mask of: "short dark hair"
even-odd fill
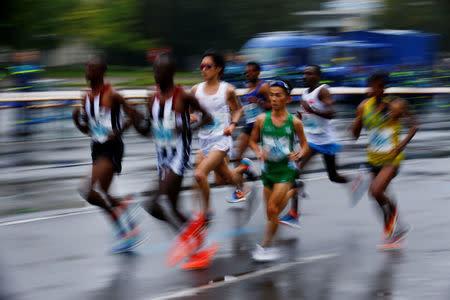
[[[164,54],[159,55],[155,62],[155,64],[160,63],[160,62],[165,60],[167,63],[168,67],[169,67],[172,74],[174,74],[176,70],[176,61],[174,56],[169,52],[162,53]]]
[[[222,67],[221,71],[219,73],[220,76],[222,76],[224,72],[225,66],[225,60],[223,55],[213,50],[208,50],[203,54],[202,59],[206,57],[211,57],[216,67]]]
[[[321,67],[318,65],[312,64],[307,66],[315,68],[316,74],[318,74],[320,77],[322,74]]]
[[[256,62],[252,61],[250,62],[249,63],[248,61],[247,66],[252,66],[258,71],[262,70],[261,69],[260,65]]]
[[[371,75],[368,79],[368,85],[372,84],[375,80],[376,81],[382,80],[384,84],[388,84],[389,82],[389,72],[385,71],[377,71]]]
[[[269,86],[272,87],[280,87],[284,89],[287,95],[291,95],[290,94],[293,88],[292,85],[289,80],[283,79],[276,79],[271,81],[270,80]]]
[[[97,55],[88,59],[87,64],[91,63],[94,64],[98,65],[101,69],[104,74],[107,70],[107,66],[106,59],[101,55]]]

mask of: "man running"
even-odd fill
[[[303,73],[304,75],[303,79],[307,88],[302,95],[301,106],[301,111],[297,111],[297,116],[302,119],[309,146],[309,149],[302,158],[299,164],[300,171],[304,168],[310,159],[317,153],[322,154],[328,175],[329,179],[333,182],[340,183],[347,183],[348,179],[338,174],[336,168],[336,153],[340,150],[341,146],[337,142],[335,131],[330,121],[335,117],[335,110],[333,104],[332,98],[327,85],[323,84],[319,85],[321,74],[320,66],[315,65],[311,65],[306,67]],[[299,228],[298,214],[299,216],[298,205],[298,197],[296,193],[291,202],[291,209],[284,217],[280,218],[280,223]]]
[[[240,97],[243,105],[244,117],[244,124],[243,131],[239,136],[237,140],[237,146],[236,161],[241,163],[244,154],[248,147],[250,136],[257,116],[263,112],[271,109],[269,98],[269,86],[267,82],[259,79],[260,71],[260,65],[255,62],[249,62],[245,69],[245,75],[247,82],[248,92],[244,95]],[[229,202],[237,202],[245,200],[244,194],[240,189],[236,189],[233,194]]]
[[[355,139],[359,138],[361,130],[364,127],[368,132],[367,161],[369,169],[373,176],[369,191],[370,195],[375,199],[380,207],[384,217],[384,243],[381,247],[387,247],[397,244],[405,238],[411,226],[399,222],[399,214],[397,204],[384,193],[392,179],[396,176],[401,162],[404,158],[404,150],[406,146],[411,140],[417,131],[418,127],[415,117],[408,109],[408,105],[405,100],[398,98],[389,99],[384,96],[384,88],[388,81],[388,73],[378,72],[370,77],[368,81],[372,97],[365,100],[357,107],[357,114],[352,129]],[[400,141],[401,120],[405,120],[406,125],[410,128],[406,137]]]
[[[250,140],[250,147],[256,154],[259,159],[264,161],[264,166],[262,174],[262,179],[264,187],[264,196],[266,204],[267,222],[265,228],[264,240],[261,247],[258,244],[252,255],[254,260],[259,261],[266,261],[278,259],[281,255],[277,248],[269,247],[277,230],[279,221],[278,217],[295,191],[293,185],[296,176],[297,168],[294,164],[308,152],[308,144],[303,129],[302,123],[298,118],[293,116],[287,111],[286,106],[290,99],[291,86],[286,82],[279,80],[270,83],[270,99],[272,107],[271,111],[258,116],[255,123]],[[300,152],[294,150],[295,135],[300,143]],[[260,138],[262,149],[257,144]]]
[[[90,204],[101,207],[109,216],[116,228],[119,236],[123,241],[115,250],[127,250],[134,244],[138,231],[138,227],[128,219],[122,216],[127,210],[127,202],[111,196],[108,191],[115,173],[120,173],[124,147],[121,136],[123,131],[130,125],[133,114],[133,108],[127,104],[121,95],[114,91],[111,85],[104,83],[104,75],[108,66],[99,58],[95,58],[88,61],[86,67],[86,76],[90,89],[82,98],[81,109],[77,108],[73,109],[73,119],[75,124],[80,131],[91,136],[91,154],[93,162],[91,175],[86,185],[80,188],[80,193]],[[123,125],[122,109],[128,115],[129,121]]]
[[[157,92],[151,96],[147,106],[148,110],[148,118],[144,119],[140,114],[134,119],[134,125],[137,131],[145,136],[149,135],[151,127],[155,142],[158,162],[159,186],[157,192],[152,197],[147,209],[152,216],[168,223],[178,232],[187,219],[178,209],[178,199],[185,170],[190,167],[190,160],[192,136],[190,124],[190,109],[200,112],[202,117],[200,126],[212,122],[212,116],[201,107],[195,97],[186,93],[182,87],[175,86],[173,78],[176,68],[174,59],[169,53],[159,56],[154,65],[154,73],[155,81],[158,87]],[[162,194],[167,194],[171,211],[165,211],[159,200]]]

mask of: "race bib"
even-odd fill
[[[206,137],[208,137],[222,135],[225,128],[225,125],[223,120],[225,120],[225,113],[216,113],[212,115],[214,116],[214,118],[212,124],[206,125],[200,129],[200,135]]]
[[[244,106],[245,123],[247,124],[251,124],[255,122],[257,117],[261,112],[262,114],[262,108],[261,110],[260,106],[255,103],[251,103]]]
[[[100,116],[99,116],[98,120],[92,120],[91,118],[90,124],[91,136],[94,141],[100,143],[105,143],[108,139],[109,136],[112,132],[112,126],[111,119],[107,117],[107,116],[104,112],[100,112]]]
[[[303,120],[302,120],[305,132],[312,134],[321,134],[324,132],[321,127],[320,124],[320,120],[319,120],[314,116],[310,114],[306,113],[303,113]]]
[[[393,150],[395,146],[393,141],[392,138],[394,136],[394,132],[393,129],[388,127],[389,128],[384,128],[370,131],[368,137],[369,142],[368,143],[368,149],[370,152],[381,153],[387,153]]]
[[[170,147],[175,147],[176,145],[176,130],[175,121],[173,117],[172,117],[168,120],[161,122],[158,120],[152,120],[152,128],[154,133],[155,139],[155,141],[158,146],[165,147],[169,146]]]
[[[278,162],[283,160],[286,159],[291,152],[289,146],[289,139],[285,137],[276,138],[272,137],[264,136],[264,144],[263,148],[268,152],[268,155],[267,160],[273,162]]]

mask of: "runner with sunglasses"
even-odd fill
[[[297,116],[302,119],[309,146],[309,149],[302,158],[299,165],[301,171],[313,156],[318,153],[322,154],[323,158],[330,181],[338,183],[344,183],[348,182],[347,178],[337,173],[336,166],[336,153],[340,150],[341,146],[337,141],[335,131],[331,121],[335,116],[335,111],[331,95],[326,84],[319,85],[321,74],[320,66],[314,65],[310,65],[305,68],[303,72],[304,76],[303,79],[307,88],[302,95],[301,106],[301,111],[297,111]],[[299,222],[298,197],[294,197],[291,202],[291,208],[289,212],[279,220],[281,223],[292,227],[299,228]]]
[[[288,112],[286,107],[290,99],[291,86],[285,81],[278,80],[270,82],[270,92],[269,96],[272,108],[270,112],[265,113],[258,116],[254,125],[250,140],[250,147],[255,153],[259,160],[265,161],[262,174],[262,180],[264,187],[264,195],[266,206],[267,222],[265,228],[264,239],[262,245],[257,245],[252,255],[254,261],[267,261],[279,259],[281,254],[278,248],[271,247],[273,237],[277,230],[279,222],[279,215],[285,207],[289,200],[295,192],[294,183],[297,173],[297,161],[303,157],[308,150],[308,145],[301,120],[293,116]],[[294,151],[295,137],[300,143],[300,151]],[[260,139],[261,147],[257,144]]]
[[[260,65],[255,62],[249,62],[245,69],[245,77],[248,82],[247,86],[248,92],[244,95],[240,97],[243,105],[244,114],[243,118],[244,122],[243,132],[239,136],[237,140],[237,146],[236,161],[241,163],[244,154],[248,147],[250,137],[256,118],[259,114],[271,109],[269,98],[269,84],[263,80],[259,79],[260,71]],[[240,189],[236,189],[231,197],[228,201],[232,203],[243,201],[246,199],[245,194]],[[256,177],[258,174],[251,164],[248,173],[250,177]]]
[[[397,175],[400,164],[404,157],[404,149],[414,136],[418,129],[418,126],[414,115],[408,109],[408,105],[405,100],[398,98],[390,99],[384,96],[384,89],[389,78],[387,73],[381,72],[377,72],[372,75],[368,81],[370,89],[371,97],[365,100],[358,106],[356,118],[353,123],[352,132],[355,139],[359,138],[363,126],[368,132],[367,159],[368,167],[373,176],[369,191],[370,194],[377,202],[382,211],[384,222],[383,244],[378,247],[383,248],[389,248],[401,246],[401,242],[406,236],[410,229],[409,225],[399,221],[399,216],[398,207],[394,200],[386,195],[386,190],[393,178]],[[404,121],[409,128],[407,135],[403,140],[400,139],[401,121]]]
[[[208,176],[211,171],[216,171],[225,182],[237,186],[243,186],[242,174],[248,169],[248,165],[245,161],[231,172],[226,159],[232,149],[232,135],[242,114],[241,105],[237,97],[233,86],[221,80],[225,65],[224,59],[220,54],[213,52],[208,52],[203,55],[200,67],[205,81],[192,87],[192,92],[205,110],[213,116],[213,124],[200,128],[198,133],[199,143],[199,150],[196,161],[194,176],[200,192],[200,211],[190,219],[169,253],[169,265],[175,264],[192,254],[203,245],[206,232],[206,226],[212,214],[210,208],[210,186],[208,180]],[[205,252],[196,253],[184,267],[206,267],[210,262],[211,253],[208,248]]]

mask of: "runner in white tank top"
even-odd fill
[[[200,149],[203,155],[207,156],[210,151],[214,149],[229,153],[232,147],[232,139],[231,135],[226,135],[225,131],[230,125],[230,109],[227,98],[227,93],[234,90],[232,86],[226,82],[220,81],[216,93],[210,94],[205,92],[205,88],[206,82],[202,82],[196,87],[195,96],[199,101],[199,102],[214,118],[214,123],[200,129],[198,134]]]
[[[210,125],[200,129],[198,134],[200,147],[197,157],[194,175],[201,193],[200,204],[201,211],[197,214],[194,217],[180,234],[179,242],[174,249],[185,249],[185,245],[196,244],[196,249],[202,246],[205,236],[206,225],[210,215],[209,201],[210,195],[210,189],[208,180],[208,176],[211,171],[216,171],[223,179],[226,183],[238,186],[242,186],[242,173],[247,170],[248,166],[240,166],[232,171],[229,168],[226,158],[232,147],[232,140],[231,136],[242,114],[242,111],[240,103],[236,96],[235,89],[231,84],[220,81],[225,65],[224,59],[221,55],[212,52],[204,54],[200,67],[205,81],[193,87],[192,92],[199,101],[199,104],[214,117],[214,122]],[[181,250],[173,251],[179,255],[177,260],[188,255],[184,253],[180,254]],[[196,232],[195,237],[185,236],[192,232]],[[196,118],[194,114],[191,119],[194,122]]]
[[[339,183],[347,183],[348,179],[338,174],[336,168],[336,160],[335,156],[342,146],[337,143],[335,131],[331,121],[335,116],[335,112],[331,96],[327,85],[319,85],[321,74],[320,66],[310,65],[304,69],[304,81],[307,88],[302,96],[301,105],[301,110],[297,112],[298,117],[302,119],[309,147],[308,151],[302,159],[299,165],[301,171],[310,159],[317,153],[322,153],[329,179],[334,182]],[[288,214],[281,218],[281,222],[287,225],[291,225],[298,222],[298,199],[294,198],[292,202],[291,210]]]

